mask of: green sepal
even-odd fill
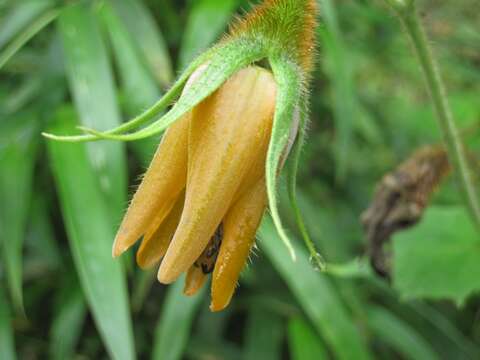
[[[281,239],[289,251],[293,260],[297,259],[296,258],[295,252],[290,240],[283,227],[279,213],[277,203],[277,177],[282,159],[285,154],[288,144],[292,127],[294,123],[296,110],[303,92],[301,71],[298,65],[286,58],[277,55],[269,58],[270,63],[277,85],[277,92],[276,105],[271,138],[268,150],[266,165],[266,179],[268,200],[271,216],[277,231]]]
[[[108,134],[109,135],[121,134],[139,127],[145,124],[153,119],[173,103],[180,94],[187,80],[196,69],[211,56],[211,52],[216,49],[214,47],[201,55],[187,67],[173,85],[155,104],[133,119],[117,127],[102,133],[104,135]],[[60,141],[69,142],[87,142],[99,140],[102,140],[103,138],[93,135],[61,136],[43,132],[42,135],[47,138]]]
[[[305,140],[306,132],[306,126],[308,114],[308,108],[306,96],[303,96],[300,100],[300,120],[297,138],[292,149],[287,168],[287,173],[288,193],[292,208],[293,208],[296,222],[304,242],[310,254],[310,258],[315,267],[322,271],[327,267],[323,258],[316,249],[315,244],[312,240],[309,234],[299,207],[296,194],[297,175],[300,158]]]
[[[143,139],[161,133],[182,116],[192,109],[221,86],[224,82],[240,69],[264,57],[262,49],[258,47],[239,39],[224,43],[207,52],[208,56],[201,56],[202,62],[195,61],[181,77],[170,91],[155,105],[137,118],[118,128],[105,132],[99,132],[95,130],[86,128],[80,128],[89,134],[82,136],[80,141],[85,141],[97,139],[108,139],[126,141],[131,141]],[[173,101],[183,88],[190,75],[202,64],[206,66],[189,88],[185,90],[172,108],[162,117],[146,127],[132,133],[124,134],[123,133],[146,122],[161,111]],[[62,137],[47,135],[57,140],[78,141],[78,136],[75,140],[71,137]],[[143,119],[148,116],[148,120]]]

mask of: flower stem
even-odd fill
[[[465,199],[474,221],[479,228],[480,226],[480,212],[479,199],[469,167],[465,150],[461,137],[454,121],[442,79],[429,45],[415,5],[415,0],[386,0],[396,11],[402,22],[411,40],[419,62],[425,77],[427,87],[434,105],[443,135],[444,141],[447,148],[448,158],[454,169],[460,182]]]

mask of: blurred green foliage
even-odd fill
[[[104,130],[126,120],[154,102],[191,58],[220,38],[229,20],[249,7],[247,0],[69,0],[0,0],[0,121],[0,359],[74,358],[235,359],[480,359],[479,288],[480,269],[478,236],[460,205],[459,189],[451,178],[440,187],[423,221],[417,227],[395,236],[393,284],[373,276],[363,259],[365,240],[358,218],[370,202],[376,182],[421,145],[440,142],[440,133],[419,69],[399,23],[381,0],[319,0],[323,20],[318,30],[319,50],[311,97],[311,122],[298,180],[300,204],[313,239],[331,266],[331,272],[319,273],[310,263],[305,251],[297,240],[298,262],[293,264],[267,217],[259,233],[258,249],[243,274],[233,303],[223,313],[209,313],[207,290],[192,299],[181,295],[181,282],[169,287],[157,284],[152,273],[139,271],[129,255],[124,261],[110,259],[110,245],[129,195],[127,182],[133,186],[151,157],[158,138],[126,145],[107,141],[82,146],[48,142],[40,137],[40,131],[72,132],[78,123]],[[478,124],[480,120],[480,14],[478,0],[417,0],[446,84],[455,116],[473,159],[478,151]],[[294,219],[285,198],[283,212],[295,237]]]

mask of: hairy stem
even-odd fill
[[[411,40],[426,80],[426,84],[430,94],[444,138],[448,153],[448,157],[460,182],[468,207],[474,220],[478,227],[480,227],[480,210],[479,199],[469,167],[465,149],[461,137],[454,121],[442,79],[434,58],[430,49],[426,35],[418,15],[414,0],[386,0],[397,12]]]

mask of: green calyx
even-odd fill
[[[282,54],[290,58],[299,65],[305,73],[309,73],[312,67],[312,60],[315,48],[314,35],[316,24],[317,7],[315,0],[266,0],[241,20],[233,24],[231,31],[233,37],[240,36],[257,41],[263,44],[267,53],[271,56]]]

